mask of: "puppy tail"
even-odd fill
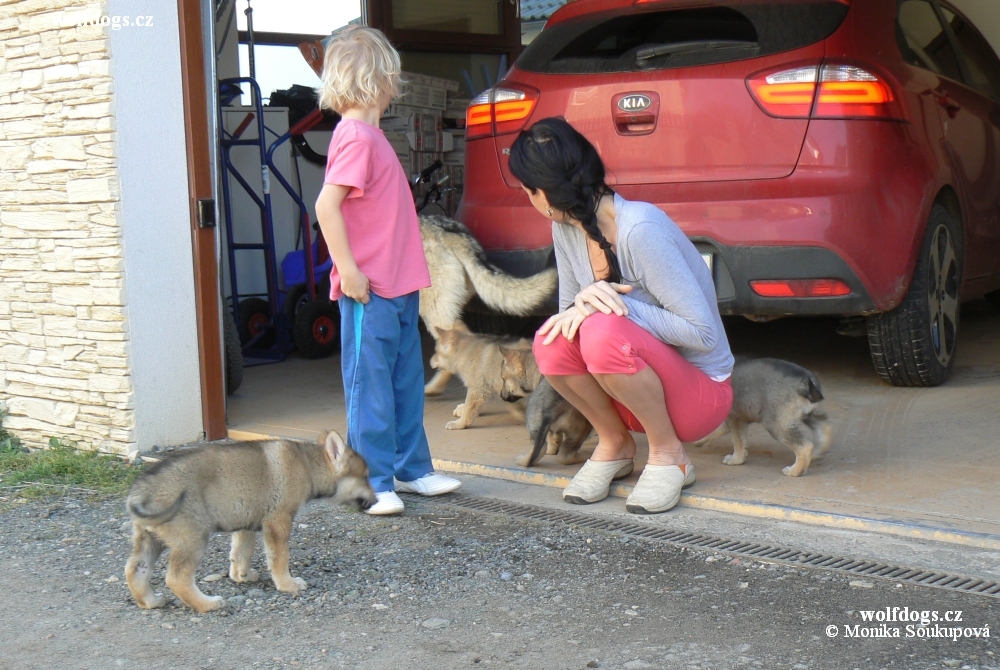
[[[815,408],[803,417],[803,422],[813,430],[815,437],[815,446],[814,457],[820,455],[828,449],[832,441],[832,428],[829,424],[827,414],[818,408]]]
[[[803,380],[803,384],[799,391],[800,395],[811,402],[817,403],[823,400],[824,398],[820,381],[814,373],[809,372],[808,376]]]
[[[161,511],[151,510],[146,507],[149,501],[147,496],[137,497],[130,496],[127,502],[128,510],[133,516],[154,524],[164,523],[172,519],[179,511],[184,501],[187,491],[183,491],[175,502],[170,505],[167,509]]]
[[[545,417],[534,438],[533,448],[528,460],[526,467],[530,467],[537,462],[542,452],[545,448],[550,428],[554,420],[553,417]]]
[[[529,277],[521,278],[512,276],[488,262],[480,247],[472,257],[459,257],[477,294],[486,305],[495,310],[512,315],[527,315],[540,306],[556,291],[558,279],[555,268],[550,268]]]

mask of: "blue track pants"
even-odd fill
[[[342,350],[342,368],[347,410],[347,428],[350,445],[367,461],[372,486],[376,492],[394,490],[393,476],[402,481],[411,481],[433,471],[428,443],[423,424],[424,398],[424,370],[418,325],[419,292],[388,300],[371,293],[370,302],[366,305],[346,297],[340,298]]]

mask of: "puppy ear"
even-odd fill
[[[468,326],[462,321],[457,319],[453,325],[453,330],[460,332],[466,333],[470,333]]]
[[[436,326],[433,326],[434,333],[436,334],[437,339],[441,339],[443,336],[447,331],[444,330]]]
[[[347,450],[347,445],[341,436],[335,431],[329,431],[324,440],[324,447],[332,462],[334,462],[343,457]]]
[[[513,364],[517,359],[517,352],[503,345],[499,345],[499,349],[506,363]]]

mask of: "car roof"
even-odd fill
[[[576,0],[568,3],[554,13],[546,24],[548,26],[579,16],[630,7],[648,5],[650,9],[674,9],[689,8],[718,5],[723,3],[727,5],[751,5],[774,1],[772,0]],[[783,0],[788,3],[807,4],[831,0]],[[852,0],[832,0],[846,5],[850,5]]]

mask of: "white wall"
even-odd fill
[[[192,239],[190,227],[177,6],[173,0],[109,0],[108,14],[154,16],[154,27],[121,29],[111,33],[112,72],[114,87],[125,261],[126,314],[130,335],[130,362],[134,387],[136,443],[140,450],[198,440],[203,432],[194,288]]]

